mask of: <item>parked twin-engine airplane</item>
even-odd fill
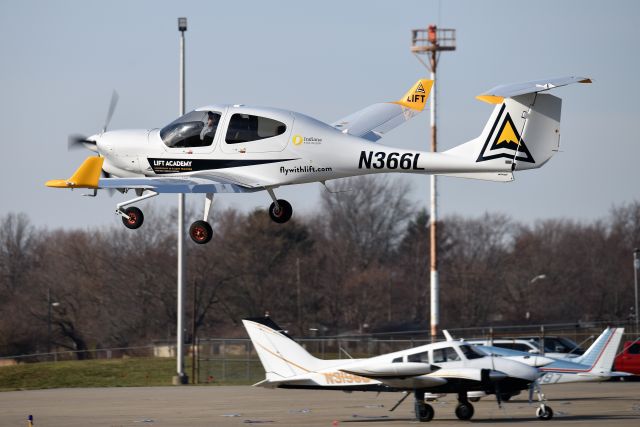
[[[476,350],[474,346],[458,341],[449,341],[431,344],[365,359],[322,360],[313,356],[297,343],[269,317],[245,319],[243,323],[257,352],[266,373],[266,379],[255,385],[270,388],[309,389],[388,392],[399,391],[413,392],[415,399],[415,413],[419,421],[430,421],[434,415],[433,407],[425,402],[425,393],[456,393],[459,400],[454,413],[461,420],[470,420],[474,413],[474,408],[467,398],[469,392],[478,391],[499,396],[503,394],[513,395],[532,387],[541,374],[536,368],[519,362],[499,357],[493,357]],[[536,412],[540,419],[550,419],[553,415],[552,409],[541,400]],[[395,408],[410,394],[406,394],[391,410]]]
[[[191,240],[202,245],[212,238],[212,229],[207,221],[215,193],[267,191],[273,201],[268,211],[274,222],[283,223],[291,218],[293,210],[288,201],[276,198],[274,189],[284,185],[318,182],[359,175],[386,172],[433,174],[496,181],[512,181],[514,171],[542,167],[559,147],[561,98],[539,92],[574,83],[591,83],[590,79],[582,77],[563,77],[495,87],[477,98],[497,105],[479,137],[444,152],[434,153],[401,149],[375,143],[389,131],[413,117],[424,109],[433,81],[420,79],[399,101],[374,104],[329,125],[300,113],[271,108],[263,108],[240,105],[209,105],[188,113],[161,129],[106,131],[117,98],[113,98],[103,131],[93,136],[70,138],[70,146],[84,146],[99,155],[87,158],[69,179],[47,181],[46,186],[60,188],[78,188],[99,189],[135,190],[138,197],[118,204],[116,210],[126,227],[134,229],[143,224],[143,212],[135,207],[123,208],[161,193],[204,193],[205,197],[203,220],[194,221],[189,230]]]

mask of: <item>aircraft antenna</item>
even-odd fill
[[[456,47],[456,38],[455,29],[447,29],[439,28],[435,25],[429,25],[427,29],[413,29],[411,51],[416,57],[431,73],[430,77],[434,82],[431,92],[430,122],[431,126],[431,152],[437,152],[436,102],[436,95],[438,87],[436,81],[436,71],[441,51],[454,51]],[[430,182],[430,333],[432,342],[436,341],[439,323],[439,289],[437,247],[437,184],[435,175],[430,175]]]

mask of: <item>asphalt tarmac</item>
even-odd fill
[[[454,414],[456,399],[451,395],[433,403],[436,418],[430,423],[419,423],[413,419],[413,404],[411,396],[393,412],[388,411],[402,395],[398,393],[385,393],[381,394],[356,392],[350,394],[333,391],[271,390],[245,386],[227,387],[169,386],[165,387],[140,388],[57,389],[0,393],[0,426],[26,426],[28,414],[34,416],[34,427],[74,426],[235,426],[256,424],[296,426],[349,426],[353,427],[427,425],[468,426],[469,422],[459,421]],[[502,426],[544,425],[619,426],[640,426],[640,382],[608,383],[549,385],[544,390],[555,413],[552,421],[539,421],[535,416],[535,405],[528,406],[527,396],[516,396],[500,410],[493,398],[486,398],[475,404],[475,416],[471,422],[478,424],[498,424]]]

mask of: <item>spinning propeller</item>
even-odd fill
[[[80,148],[86,148],[93,151],[97,152],[96,141],[90,137],[83,135],[77,134],[73,134],[68,136],[68,149],[70,150]],[[107,114],[104,125],[101,130],[100,135],[104,133],[107,129],[113,116],[114,112],[118,102],[119,97],[118,93],[114,90],[112,94]]]

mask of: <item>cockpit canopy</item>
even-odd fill
[[[160,130],[160,136],[163,142],[170,148],[193,147],[199,147],[208,146],[212,144],[221,117],[221,113],[210,111],[192,111],[182,116]]]

